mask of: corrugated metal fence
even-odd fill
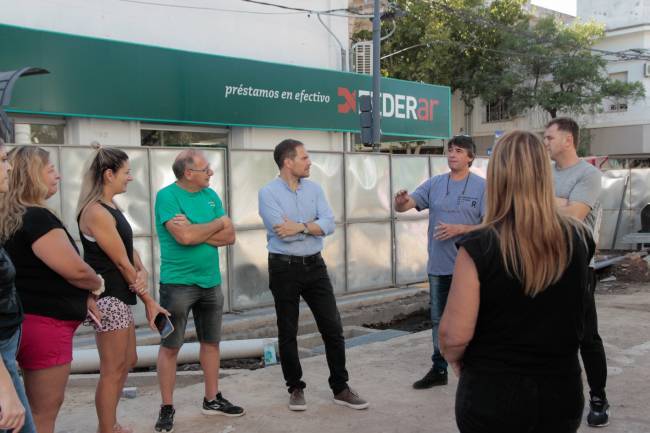
[[[426,243],[428,212],[396,214],[392,208],[392,195],[399,189],[413,190],[427,178],[447,171],[446,158],[441,156],[376,154],[329,152],[311,152],[312,163],[311,178],[322,186],[334,212],[337,229],[334,234],[326,238],[324,255],[337,294],[365,291],[426,281]],[[257,191],[278,173],[270,150],[203,149],[215,173],[210,184],[222,198],[237,230],[237,241],[234,246],[221,249],[223,284],[227,310],[231,311],[272,304],[272,298],[268,288],[266,236],[257,208]],[[156,191],[174,181],[171,165],[180,148],[122,147],[129,155],[134,178],[127,193],[115,198],[133,226],[136,248],[150,272],[152,292],[157,296],[159,265],[159,246],[156,238],[153,208]],[[601,248],[611,244],[626,176],[631,176],[625,194],[618,237],[639,229],[639,210],[650,201],[650,168],[637,169],[621,168],[605,171],[603,201],[604,214],[600,242]],[[50,206],[60,214],[75,239],[79,237],[74,215],[80,187],[82,169],[93,151],[89,146],[42,146],[48,149],[62,176],[60,192],[50,200]],[[485,177],[488,159],[478,158],[471,169]],[[140,305],[136,314],[138,322],[143,322],[144,314]],[[632,247],[618,243],[617,248]]]

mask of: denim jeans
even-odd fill
[[[432,326],[432,335],[434,352],[432,356],[433,368],[440,370],[447,370],[448,365],[446,361],[442,356],[440,351],[439,338],[438,334],[440,321],[446,305],[451,283],[452,275],[447,275],[439,276],[429,275],[430,295],[430,310]]]
[[[171,313],[170,320],[175,330],[168,336],[161,340],[161,346],[172,349],[180,348],[184,342],[186,327],[190,311],[192,311],[197,338],[200,343],[219,344],[221,337],[224,299],[220,284],[209,289],[193,285],[168,284],[160,283],[160,305]]]
[[[0,340],[0,354],[12,380],[18,396],[25,409],[25,423],[19,433],[36,433],[36,430],[27,398],[25,392],[22,380],[19,375],[16,359],[16,354],[20,337],[20,328],[11,337],[5,340]],[[8,430],[0,429],[0,433],[6,432]]]

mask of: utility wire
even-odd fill
[[[206,10],[222,12],[239,13],[246,14],[269,15],[285,15],[300,14],[303,12],[268,12],[252,11],[228,9],[210,7],[200,6],[183,5],[179,4],[165,3],[153,1],[135,0],[119,0],[126,3],[132,3],[136,4],[158,6],[176,8],[183,9],[202,10]]]
[[[476,14],[466,9],[465,10],[457,9],[442,2],[434,0],[430,2],[432,6],[466,20],[492,28],[498,27],[505,30],[510,34],[524,38],[539,45],[548,44],[554,42],[554,39],[549,38],[547,39],[541,38],[529,31],[524,31],[506,27],[502,24]],[[650,55],[636,54],[638,55],[631,55],[624,52],[618,52],[610,51],[589,47],[584,49],[594,52],[602,57],[608,57],[606,56],[616,57],[623,60],[650,60]]]
[[[273,12],[253,11],[237,9],[230,9],[202,6],[196,6],[180,4],[157,2],[159,1],[131,0],[119,0],[123,2],[146,5],[196,10],[205,10],[232,13],[260,15],[286,15],[309,14],[319,14],[328,16],[339,17],[369,18],[371,15],[363,15],[351,10],[346,14],[347,9],[336,9],[321,11],[298,8],[286,7],[269,3],[250,0],[239,0],[264,6],[275,6],[287,10],[284,12]]]
[[[274,7],[287,10],[298,11],[308,13],[318,13],[322,14],[331,13],[342,12],[346,12],[350,13],[354,15],[360,15],[358,12],[345,8],[334,9],[322,11],[313,10],[313,9],[298,8],[269,2],[258,0],[239,0],[239,1],[265,6]]]
[[[425,43],[419,43],[382,56],[379,60],[383,60],[413,49],[424,47],[431,48],[435,43],[451,45],[466,49],[471,48],[476,50],[485,51],[511,56],[511,58],[518,58],[518,60],[523,61],[530,58],[539,59],[557,58],[555,55],[542,55],[535,53],[521,51],[503,50],[478,46],[448,39],[435,39]],[[616,62],[634,60],[639,60],[637,59],[616,59],[609,62]],[[595,55],[597,57],[601,56]]]
[[[528,57],[532,56],[536,58],[554,58],[555,56],[548,55],[544,56],[528,52],[495,49],[491,48],[478,46],[448,39],[435,39],[425,43],[421,43],[410,46],[392,53],[386,54],[379,59],[383,60],[402,53],[409,50],[422,47],[430,48],[435,43],[454,45],[466,49],[470,48],[483,51],[487,51],[516,57]]]

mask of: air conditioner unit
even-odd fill
[[[357,43],[353,45],[353,64],[354,72],[365,74],[372,74],[372,41],[363,41]]]
[[[644,66],[644,77],[650,77],[650,63],[645,63]]]

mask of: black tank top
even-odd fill
[[[497,233],[487,227],[470,233],[456,244],[466,249],[476,266],[480,283],[480,304],[474,336],[466,349],[463,360],[465,367],[474,371],[543,376],[567,376],[579,374],[578,348],[583,334],[585,306],[588,300],[587,280],[588,264],[594,252],[595,246],[590,236],[585,241],[576,230],[572,228],[573,253],[567,268],[559,280],[534,297],[525,295],[520,281],[506,273],[499,246]]]
[[[136,294],[130,290],[127,282],[117,267],[104,251],[100,248],[97,242],[89,240],[82,232],[80,227],[80,236],[84,251],[84,260],[99,274],[105,279],[105,292],[99,297],[113,296],[128,305],[135,305],[137,301]],[[132,228],[122,213],[119,209],[115,209],[103,203],[99,202],[113,217],[116,222],[116,228],[125,247],[130,262],[134,264],[133,255],[133,237]]]

